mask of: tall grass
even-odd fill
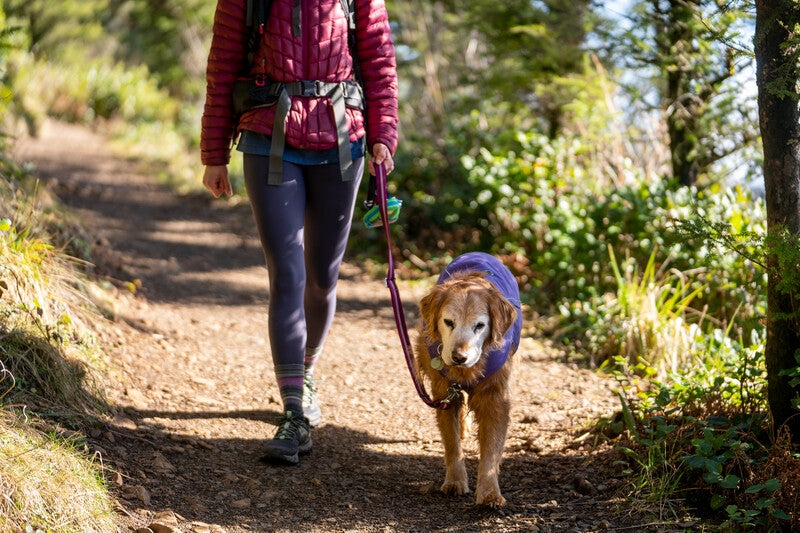
[[[0,178],[0,195],[3,199],[3,207],[0,211],[0,315],[0,359],[17,380],[17,387],[11,396],[25,396],[28,400],[59,406],[79,414],[100,413],[107,409],[98,380],[101,359],[87,323],[97,316],[86,289],[89,282],[79,274],[74,261],[50,244],[49,229],[58,213],[38,203],[37,196],[26,193],[20,179]],[[26,184],[35,194],[36,188]],[[14,169],[8,162],[5,168]]]
[[[654,377],[663,378],[666,374],[678,372],[693,352],[699,320],[691,306],[692,301],[703,292],[704,286],[694,288],[687,280],[687,274],[676,270],[665,270],[665,265],[656,270],[656,252],[652,253],[643,272],[637,276],[637,268],[629,262],[623,273],[617,261],[613,249],[609,246],[610,261],[617,284],[616,294],[609,303],[611,315],[618,318],[618,325],[607,330],[609,337],[616,335],[617,339],[609,338],[609,342],[616,346],[616,352],[631,362],[645,361],[649,366],[657,369]]]
[[[614,439],[623,458],[619,463],[630,477],[629,494],[661,520],[683,521],[697,507],[724,530],[781,529],[797,510],[796,480],[800,478],[800,466],[787,450],[787,442],[770,442],[765,398],[764,337],[762,328],[749,329],[749,338],[735,338],[735,316],[726,326],[692,306],[702,301],[703,287],[692,278],[705,277],[702,268],[680,272],[663,264],[657,268],[654,251],[641,273],[634,261],[619,262],[609,246],[610,265],[616,282],[616,290],[589,304],[589,345],[602,350],[603,368],[611,373],[620,384],[621,411],[617,419],[600,421],[598,428]]]

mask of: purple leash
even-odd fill
[[[411,344],[408,333],[402,304],[396,282],[395,277],[387,204],[386,179],[386,171],[383,164],[375,165],[376,175],[376,200],[378,204],[388,248],[388,262],[386,282],[390,292],[397,330],[399,335],[408,369],[417,392],[422,401],[432,408],[441,409],[447,409],[460,392],[450,390],[446,399],[438,401],[432,400],[425,390],[423,385],[419,380],[414,369],[411,352]]]

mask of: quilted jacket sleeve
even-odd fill
[[[384,0],[356,0],[356,41],[357,55],[361,68],[367,107],[367,145],[371,151],[372,146],[379,142],[385,144],[394,155],[398,141],[397,125],[398,121],[397,101],[398,95],[398,87],[395,52],[387,13]]]
[[[219,0],[214,17],[212,41],[208,59],[206,76],[207,90],[201,129],[201,160],[204,165],[224,165],[229,162],[231,143],[236,125],[236,119],[232,111],[231,101],[232,87],[238,76],[246,67],[248,30],[245,21],[246,0]]]

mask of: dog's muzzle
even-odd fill
[[[459,366],[464,364],[469,359],[464,355],[459,352],[455,351],[451,354],[452,361],[454,365]]]

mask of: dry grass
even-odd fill
[[[25,401],[41,407],[85,415],[95,415],[109,411],[99,380],[103,365],[101,356],[86,323],[91,310],[75,287],[79,286],[81,282],[69,263],[57,253],[37,243],[17,243],[12,246],[0,236],[0,360],[15,378],[17,386],[10,394],[10,401]]]
[[[35,408],[45,408],[50,412],[57,412],[79,416],[84,415],[95,416],[108,412],[110,408],[105,400],[95,370],[83,358],[68,355],[80,351],[69,346],[59,346],[36,334],[17,327],[11,331],[0,334],[0,361],[6,365],[7,369],[15,378],[17,386],[8,399],[14,403],[25,403]]]
[[[0,411],[0,531],[13,531],[106,532],[116,531],[112,500],[108,497],[98,464],[86,457],[71,442],[55,440],[32,428],[25,418],[7,409]]]

